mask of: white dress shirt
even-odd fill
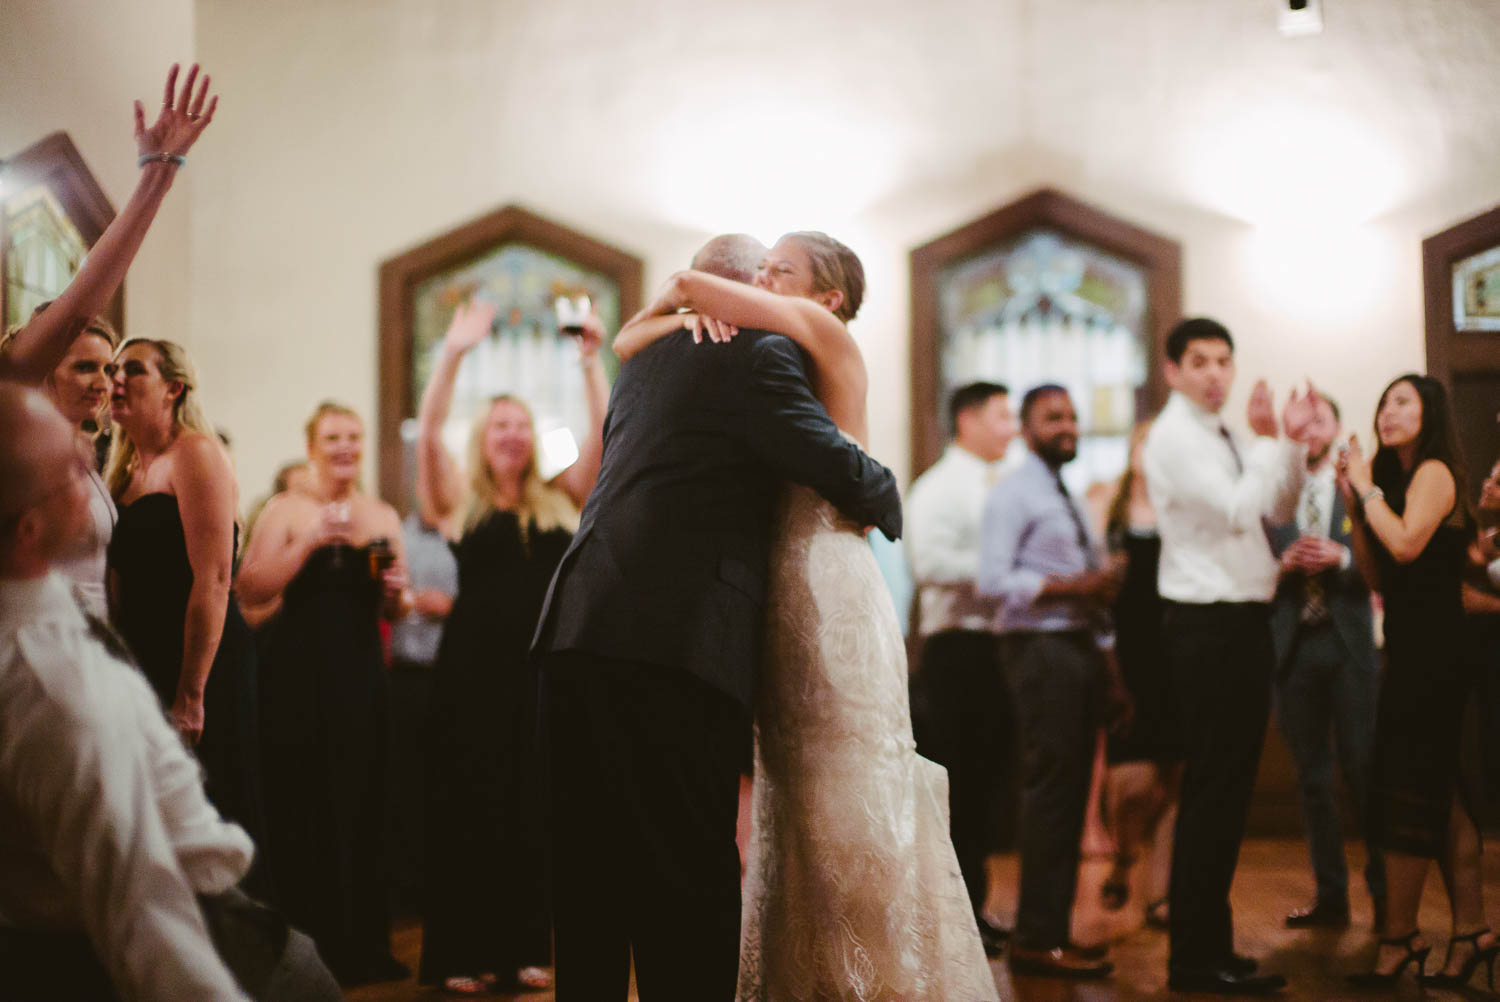
[[[1158,590],[1164,598],[1182,603],[1268,602],[1274,593],[1279,569],[1265,534],[1263,519],[1282,526],[1293,520],[1306,474],[1306,447],[1297,443],[1261,436],[1248,448],[1236,442],[1232,448],[1218,415],[1204,410],[1180,393],[1173,393],[1148,435],[1143,456],[1148,492],[1157,513],[1162,545]]]
[[[974,585],[979,571],[982,511],[988,491],[999,478],[1002,462],[989,463],[955,443],[949,445],[939,460],[910,486],[905,504],[905,545],[919,597],[919,633],[924,636],[944,630],[957,629],[984,631],[991,629],[998,607],[998,600],[979,597]]]
[[[0,921],[19,928],[86,931],[120,995],[128,1001],[246,999],[213,947],[196,895],[221,893],[235,886],[249,868],[254,846],[241,828],[223,821],[204,796],[201,770],[166,721],[154,693],[139,671],[114,658],[91,632],[62,575],[56,571],[41,579],[0,581],[0,829]]]

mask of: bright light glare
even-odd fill
[[[1318,103],[1286,101],[1225,120],[1217,127],[1194,132],[1183,158],[1187,185],[1206,205],[1255,225],[1319,228],[1366,221],[1395,205],[1401,195],[1402,171],[1396,152],[1371,134],[1370,126]]]
[[[663,152],[655,167],[654,187],[660,213],[685,225],[711,232],[746,231],[770,240],[784,231],[810,228],[836,230],[887,191],[897,165],[889,130],[852,107],[834,107],[810,100],[807,94],[779,99],[762,94],[716,106],[687,108],[663,119],[658,149]]]

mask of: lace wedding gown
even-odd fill
[[[856,527],[813,491],[792,485],[783,494],[779,537],[771,558],[766,657],[757,695],[753,826],[745,876],[738,1001],[749,1002],[936,1000],[955,1002],[998,999],[950,839],[946,771],[916,754],[910,721],[905,650],[894,608],[867,541]]]

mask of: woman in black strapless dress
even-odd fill
[[[388,886],[384,853],[386,730],[385,683],[379,618],[396,604],[402,589],[401,535],[394,509],[357,491],[364,427],[352,410],[324,403],[308,424],[308,450],[314,473],[312,494],[286,492],[267,503],[243,563],[237,587],[244,601],[259,606],[280,598],[279,612],[261,627],[261,692],[267,825],[278,903],[291,922],[312,936],[331,971],[346,985],[398,979],[407,973],[390,953]]]
[[[129,340],[115,359],[111,408],[117,431],[105,478],[120,512],[108,550],[113,618],[178,731],[191,744],[204,767],[208,795],[223,816],[242,825],[259,846],[264,838],[254,643],[229,587],[236,544],[234,475],[228,459],[196,401],[196,378],[182,349],[169,341]],[[266,860],[259,854],[246,889],[265,894]]]
[[[418,448],[418,490],[428,520],[458,542],[459,587],[434,667],[427,739],[424,930],[420,980],[457,993],[481,993],[493,987],[546,988],[551,950],[546,818],[547,790],[537,739],[538,673],[527,654],[548,586],[577,526],[578,510],[597,476],[608,387],[596,352],[604,334],[596,318],[589,319],[579,340],[592,424],[576,463],[547,485],[538,476],[534,427],[527,407],[512,397],[495,398],[477,415],[470,458],[472,479],[467,488],[440,438],[463,353],[488,334],[495,307],[477,302],[458,309],[422,404]]]
[[[1427,950],[1417,928],[1418,907],[1430,860],[1443,862],[1453,916],[1453,932],[1443,973],[1428,980],[1450,985],[1465,982],[1479,963],[1493,961],[1500,948],[1485,919],[1479,861],[1479,837],[1471,803],[1459,783],[1461,719],[1474,680],[1462,655],[1462,577],[1472,524],[1445,391],[1437,379],[1409,374],[1394,381],[1382,395],[1375,420],[1380,447],[1368,464],[1354,438],[1340,461],[1340,488],[1360,530],[1354,536],[1356,560],[1372,589],[1380,593],[1384,603],[1385,661],[1377,709],[1372,786],[1373,837],[1386,851],[1388,893],[1387,920],[1374,970],[1354,978],[1361,986],[1388,985],[1410,961],[1421,969]]]

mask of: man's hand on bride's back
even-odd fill
[[[726,343],[732,340],[739,332],[739,327],[699,313],[692,313],[689,326],[695,343],[701,343],[705,336],[714,343]]]

